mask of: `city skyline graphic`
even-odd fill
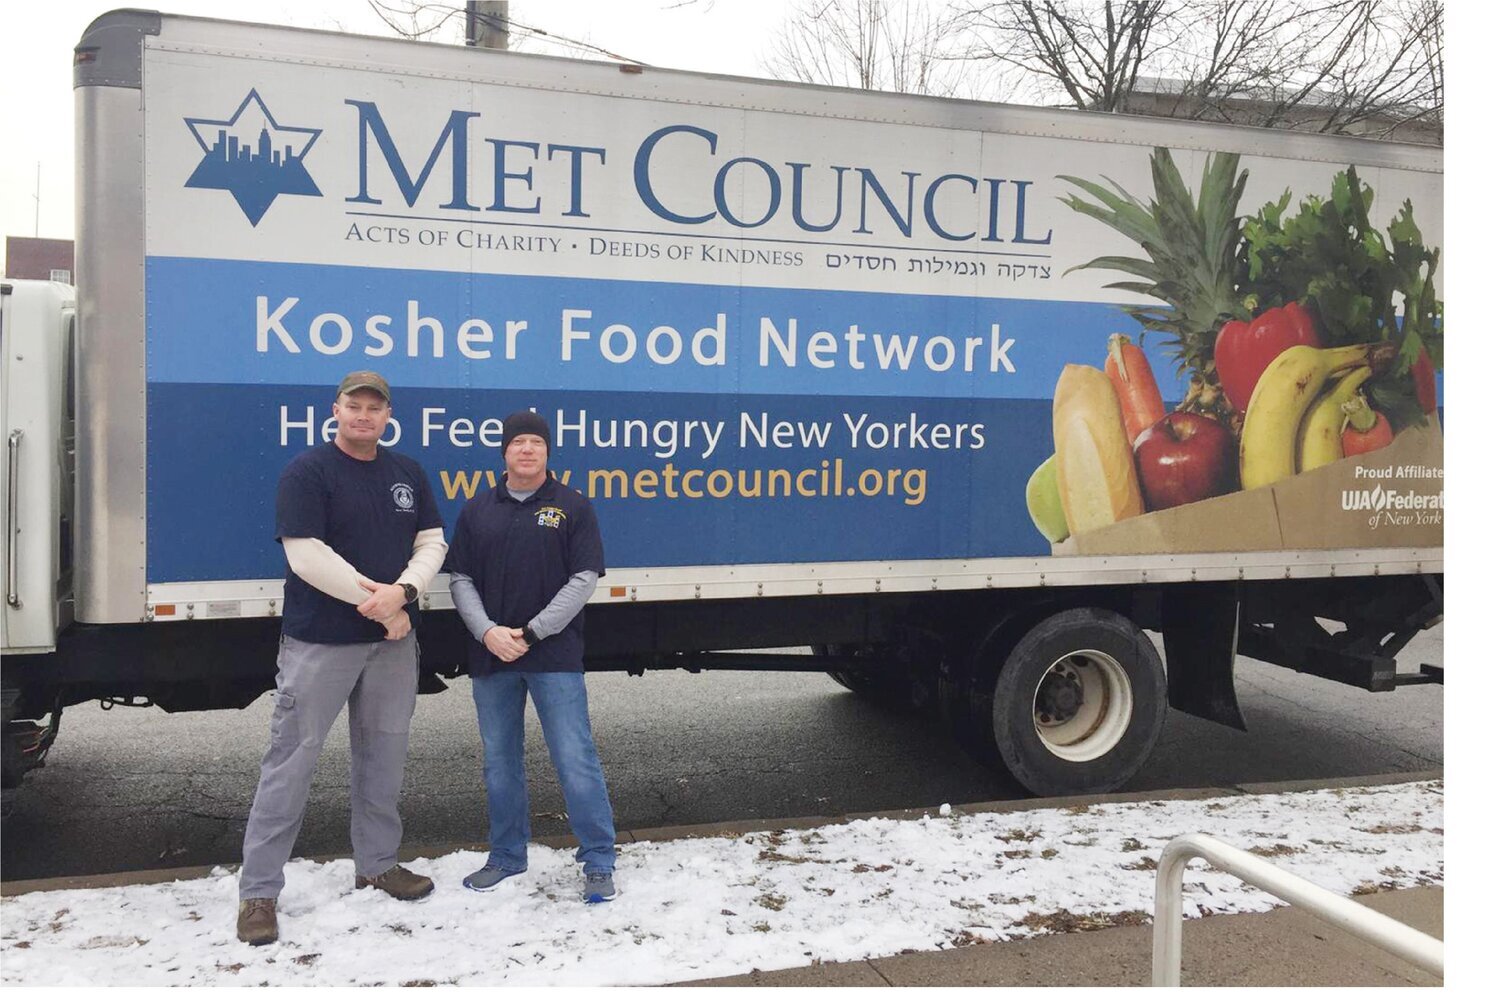
[[[321,196],[321,192],[302,162],[323,130],[279,125],[254,88],[229,118],[221,120],[205,118],[184,119],[205,155],[187,181],[185,187],[228,191],[253,226],[257,225],[279,195]]]

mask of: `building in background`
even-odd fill
[[[1140,77],[1115,110],[1121,113],[1283,129],[1315,133],[1325,131],[1329,118],[1350,115],[1350,108],[1331,92],[1318,90],[1305,94],[1278,91],[1272,88],[1233,97],[1208,97],[1196,92],[1191,82],[1175,79]],[[1438,146],[1443,145],[1443,125],[1440,111],[1388,105],[1371,108],[1360,121],[1344,124],[1336,133]]]
[[[11,278],[54,280],[72,284],[74,271],[74,247],[73,240],[7,236],[4,276]]]

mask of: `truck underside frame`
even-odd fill
[[[1241,730],[1247,729],[1235,692],[1235,661],[1242,655],[1379,693],[1415,683],[1442,683],[1441,667],[1398,674],[1395,656],[1418,632],[1442,620],[1442,575],[1104,586],[597,605],[586,612],[587,670],[639,673],[661,669],[825,672],[856,694],[898,710],[936,709],[960,745],[982,762],[1008,770],[1037,794],[1117,788],[1151,750],[1167,706]],[[273,686],[280,619],[270,618],[70,627],[52,654],[6,659],[4,673],[3,785],[7,812],[24,773],[42,765],[59,728],[63,707],[88,701],[186,711],[245,707]],[[1108,724],[1145,728],[1130,739],[1128,773],[1116,774],[1089,757],[1080,764],[1086,780],[1046,773],[1073,744],[1047,742],[1071,731],[1092,696],[1099,712],[1094,728]],[[429,611],[422,616],[420,692],[435,693],[464,671],[469,642],[455,611]],[[1050,665],[1039,663],[1017,689],[1017,653],[1061,629],[1115,641],[1115,655],[1098,651],[1093,638]],[[1160,633],[1166,681],[1141,684],[1164,668],[1144,633]],[[1088,729],[1070,740],[1085,744],[1098,738]],[[1013,714],[1006,705],[1031,699]]]
[[[1239,654],[1375,692],[1409,684],[1442,682],[1440,667],[1398,675],[1394,656],[1420,631],[1442,620],[1442,575],[1407,575],[1370,578],[1167,584],[703,601],[594,606],[587,609],[587,669],[642,672],[648,669],[823,671],[875,675],[903,672],[934,684],[943,669],[994,632],[1063,608],[1090,606],[1114,610],[1144,629],[1161,633],[1165,649],[1170,703],[1183,711],[1238,728],[1245,727],[1234,695],[1233,665]],[[273,685],[280,620],[269,618],[69,628],[61,637],[56,653],[6,660],[7,717],[38,718],[60,705],[107,699],[148,700],[168,711],[245,707]],[[456,612],[428,611],[420,627],[424,691],[443,690],[440,679],[465,672],[466,638]],[[818,647],[816,655],[725,651],[790,647]]]

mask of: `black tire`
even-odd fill
[[[994,738],[992,716],[994,676],[985,677],[968,668],[968,664],[945,664],[939,677],[937,697],[943,722],[960,748],[978,763],[990,769],[1004,768]]]
[[[1027,631],[1050,612],[1047,607],[1018,605],[1006,608],[976,633],[952,637],[951,654],[944,659],[940,669],[937,695],[943,719],[955,741],[976,762],[990,769],[1003,771],[1004,767],[995,740],[993,713],[996,685],[1001,665]]]
[[[852,692],[855,691],[854,682],[848,673],[841,671],[826,671],[827,675],[842,687]]]
[[[996,680],[992,711],[994,741],[1004,768],[1035,795],[1097,794],[1114,790],[1130,779],[1148,759],[1158,741],[1167,711],[1166,673],[1154,646],[1135,624],[1118,613],[1098,608],[1076,608],[1049,615],[1025,633],[1005,657]]]
[[[893,712],[912,712],[920,710],[921,703],[914,680],[908,671],[895,664],[875,667],[868,671],[856,669],[825,672],[828,676],[862,700]],[[821,655],[841,655],[850,656],[873,655],[874,651],[851,645],[813,646],[813,653]]]

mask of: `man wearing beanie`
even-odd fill
[[[505,418],[501,443],[507,473],[499,486],[470,500],[459,515],[450,551],[451,593],[471,636],[468,665],[484,751],[484,770],[490,826],[490,852],[484,866],[464,879],[466,888],[485,892],[526,871],[530,816],[524,760],[524,721],[527,695],[533,700],[564,795],[570,824],[580,844],[575,858],[584,866],[583,901],[597,904],[614,898],[615,833],[607,789],[590,727],[583,671],[583,608],[604,572],[603,547],[593,505],[579,492],[563,485],[546,473],[552,435],[544,418],[523,410]]]

